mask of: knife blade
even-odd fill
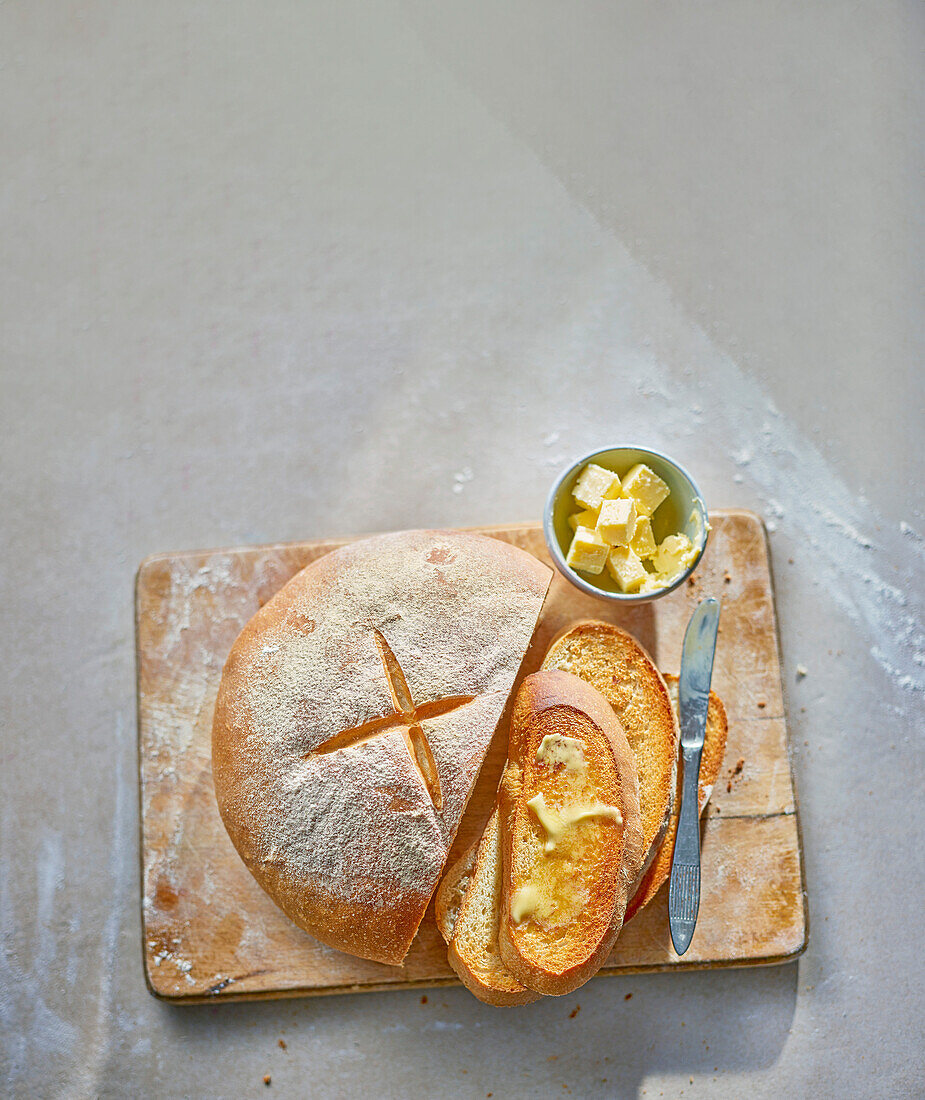
[[[683,772],[681,805],[669,885],[669,927],[675,951],[680,956],[686,952],[692,939],[699,911],[700,893],[700,841],[698,797],[699,777],[720,612],[720,601],[711,597],[702,601],[692,616],[685,633],[679,680],[679,710]]]

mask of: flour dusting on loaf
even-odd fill
[[[418,531],[370,538],[331,552],[296,575],[247,623],[225,664],[213,725],[213,771],[219,808],[231,839],[257,880],[294,921],[327,944],[375,960],[398,964],[406,953],[438,881],[475,780],[533,632],[551,575],[533,556],[490,538],[456,532]],[[413,753],[408,731],[416,726],[429,746],[440,784],[436,804]],[[389,681],[381,642],[398,666],[411,701]]]

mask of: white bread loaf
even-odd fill
[[[219,810],[234,845],[258,882],[293,921],[325,943],[358,956],[396,965],[403,961],[438,882],[472,787],[512,688],[551,578],[551,571],[527,553],[491,538],[458,532],[412,531],[361,540],[328,554],[297,574],[247,624],[231,650],[222,677],[213,722],[213,775]]]

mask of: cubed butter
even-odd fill
[[[593,463],[589,463],[582,470],[572,491],[573,498],[585,509],[599,510],[603,499],[612,495],[620,495],[620,479],[615,473]]]
[[[601,574],[608,559],[609,545],[591,528],[579,526],[576,530],[566,557],[566,562],[569,567],[592,574]]]
[[[695,549],[690,539],[684,534],[668,535],[658,547],[653,559],[654,566],[659,577],[669,581],[688,568],[692,563],[696,555]]]
[[[637,464],[630,470],[622,481],[622,491],[625,496],[632,497],[639,515],[651,516],[656,509],[669,495],[669,487],[651,469],[643,464]]]
[[[606,562],[608,572],[621,591],[626,593],[638,591],[647,580],[649,576],[639,557],[628,547],[612,547],[608,555]]]
[[[634,502],[628,498],[603,500],[596,528],[598,534],[611,546],[628,546],[633,538],[636,521],[636,512]]]
[[[637,556],[644,560],[650,558],[656,551],[656,545],[652,530],[650,517],[646,516],[637,516],[634,532],[630,545]]]
[[[598,511],[594,509],[586,509],[568,516],[568,521],[574,531],[581,525],[592,529],[596,528],[598,519]]]

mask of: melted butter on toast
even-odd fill
[[[543,736],[536,753],[533,787],[542,788],[526,802],[542,832],[537,831],[534,857],[528,876],[514,893],[511,902],[511,918],[518,926],[531,918],[548,931],[563,928],[572,922],[588,903],[589,894],[582,878],[595,862],[600,851],[603,829],[622,825],[622,816],[618,808],[600,801],[596,781],[589,775],[588,764],[581,739],[555,732]]]

